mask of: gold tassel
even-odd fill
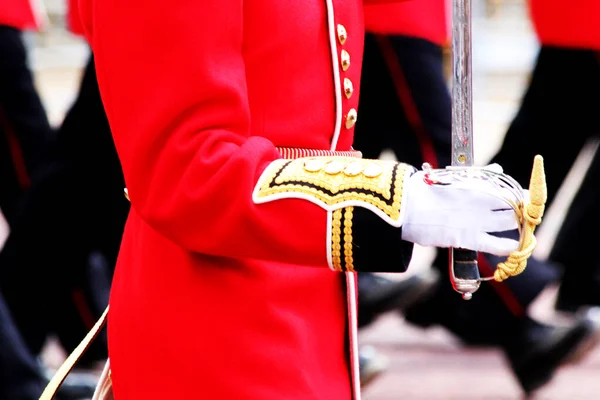
[[[534,230],[541,222],[547,199],[547,188],[543,160],[542,156],[538,155],[534,158],[534,162],[529,187],[529,202],[524,206],[523,215],[520,217],[525,219],[525,223],[521,235],[520,245],[518,250],[510,254],[505,262],[498,264],[494,276],[495,281],[501,282],[510,277],[515,276],[521,273],[525,270],[528,258],[532,255],[537,243],[534,234]]]

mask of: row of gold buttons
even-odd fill
[[[355,125],[357,118],[357,111],[353,108],[351,108],[346,116],[345,125],[346,129],[351,129]],[[345,49],[341,49],[340,56],[341,68],[344,72],[348,70],[350,66],[350,55]],[[350,99],[353,93],[354,89],[352,81],[348,78],[346,76],[343,80],[343,88],[344,94],[348,100]],[[346,29],[342,24],[337,24],[337,30],[338,40],[341,45],[344,45],[348,37]]]

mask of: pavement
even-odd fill
[[[502,354],[497,348],[465,348],[451,335],[441,328],[420,329],[409,325],[398,315],[389,315],[382,318],[366,330],[360,332],[359,343],[372,345],[389,360],[389,370],[364,390],[363,400],[516,400],[525,399]],[[600,351],[594,350],[578,365],[565,366],[557,372],[552,382],[537,392],[530,400],[595,400],[600,398],[600,383],[597,376],[600,371]]]
[[[440,328],[418,329],[407,324],[400,315],[390,314],[359,333],[361,344],[371,344],[390,360],[389,371],[364,390],[365,400],[516,400],[522,397],[518,386],[506,365],[501,353],[494,349],[465,349],[447,332]],[[538,47],[522,1],[508,0],[473,0],[473,37],[474,121],[476,164],[486,164],[501,143],[505,131],[517,108],[535,58]],[[81,71],[89,54],[88,47],[82,39],[69,34],[63,29],[64,9],[60,0],[46,0],[52,23],[43,33],[27,36],[31,47],[31,63],[39,90],[52,123],[58,125],[77,92]],[[559,371],[552,383],[539,392],[535,400],[600,400],[600,350],[594,350],[581,364],[568,366]],[[547,255],[558,226],[595,148],[592,146],[583,153],[560,193],[555,206],[547,211],[545,224],[538,234],[539,245],[535,254],[543,259]],[[555,288],[540,297],[532,309],[532,314],[544,320],[555,320],[559,317],[551,311]],[[393,275],[393,279],[400,279],[427,267],[432,257],[431,249],[417,248],[408,273],[402,276]],[[64,354],[51,344],[45,354],[46,360],[54,364],[60,363]],[[0,243],[7,230],[0,222]]]

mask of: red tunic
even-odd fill
[[[280,156],[275,146],[302,148],[349,150],[353,140],[352,112],[357,108],[364,29],[360,0],[251,1],[231,0],[182,0],[175,2],[136,0],[81,0],[80,12],[95,59],[100,89],[123,168],[132,205],[114,278],[109,319],[109,346],[115,395],[118,400],[183,399],[335,400],[352,398],[351,374],[356,378],[357,364],[348,369],[348,330],[355,341],[354,274],[347,274],[348,286],[343,285],[344,275],[329,270],[327,249],[329,212],[308,201],[291,198],[255,205],[251,194],[264,168]],[[354,91],[345,92],[345,78],[354,83]]]
[[[450,23],[448,9],[450,3],[446,0],[415,0],[392,4],[370,4],[365,6],[365,26],[368,31],[374,33],[410,36],[428,40],[440,46],[446,45],[449,39]]]
[[[35,0],[1,0],[0,5],[0,25],[10,26],[22,30],[36,30],[40,28],[44,21],[44,16],[42,11],[36,5]]]
[[[67,27],[70,32],[77,35],[84,35],[84,30],[81,21],[79,13],[79,8],[78,6],[79,0],[67,0]]]
[[[571,1],[559,0],[530,0],[530,9],[532,21],[540,42],[544,45],[590,49],[600,50],[600,0],[575,0]]]

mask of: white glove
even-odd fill
[[[518,241],[494,236],[490,232],[499,232],[517,229],[518,225],[516,213],[504,199],[502,190],[487,181],[479,179],[468,179],[445,186],[427,184],[424,179],[425,172],[419,171],[410,177],[404,185],[405,197],[403,206],[404,218],[402,226],[402,239],[424,246],[461,248],[503,256],[507,255],[518,248]],[[490,166],[490,169],[495,170],[497,166]]]

